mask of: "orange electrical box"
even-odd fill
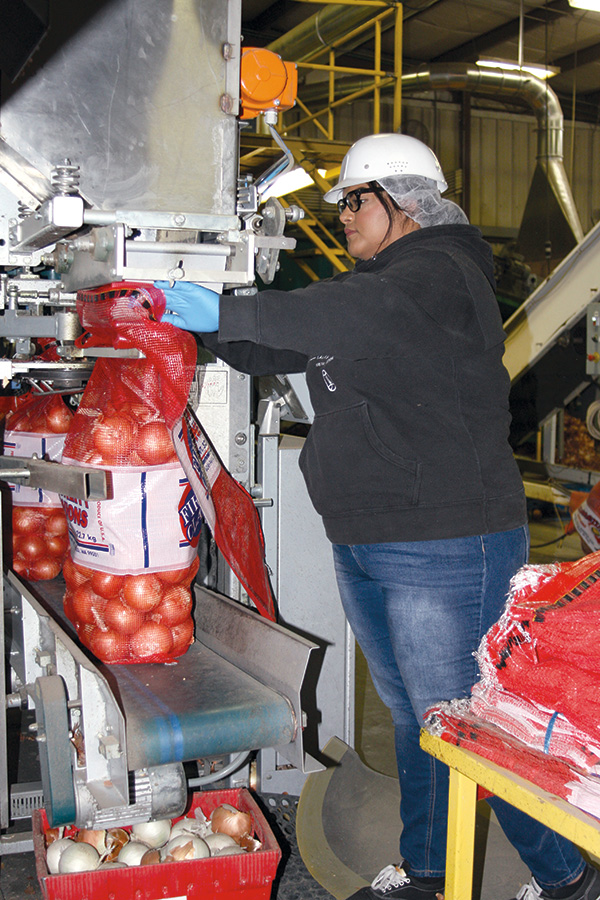
[[[249,47],[242,50],[241,63],[241,119],[251,119],[268,110],[273,109],[284,111],[294,106],[297,93],[297,69],[294,63],[285,62],[275,53],[266,49]]]

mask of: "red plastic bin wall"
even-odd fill
[[[228,856],[101,871],[51,875],[46,866],[44,832],[48,825],[45,810],[33,811],[33,832],[36,869],[45,900],[270,900],[273,880],[282,853],[265,818],[249,791],[244,788],[194,793],[188,816],[198,805],[207,816],[219,805],[226,803],[252,815],[256,836],[263,844],[260,850]]]

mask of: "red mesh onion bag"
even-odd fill
[[[11,487],[12,507],[12,567],[16,573],[32,581],[53,579],[60,573],[69,547],[66,520],[58,494],[14,483]],[[59,394],[28,396],[22,401],[12,401],[18,407],[7,414],[5,424],[4,455],[30,458],[34,455],[53,461],[61,461],[65,439],[73,414]]]
[[[195,551],[203,514],[224,554],[261,612],[274,619],[274,606],[268,583],[260,523],[252,499],[220,464],[210,446],[205,458],[211,469],[212,481],[204,486],[196,477],[195,460],[178,437],[176,456],[172,437],[182,434],[182,419],[196,363],[196,343],[192,335],[169,324],[157,324],[165,308],[164,294],[150,286],[107,286],[78,294],[78,313],[87,332],[79,342],[84,346],[111,344],[114,348],[139,348],[146,358],[138,360],[98,360],[71,429],[65,450],[65,461],[111,469],[115,499],[90,506],[63,497],[71,532],[72,556],[65,565],[65,611],[75,624],[82,641],[104,662],[166,662],[184,653],[193,639],[190,586],[198,567]],[[180,489],[172,520],[165,509],[174,474]],[[132,498],[133,521],[114,500]],[[118,554],[115,541],[109,540],[106,516],[110,516],[112,533],[121,535]],[[151,525],[159,523],[160,541],[150,540]],[[181,566],[181,556],[187,554],[189,565]],[[94,519],[96,532],[86,536]],[[209,444],[199,424],[200,436]]]
[[[184,407],[195,368],[196,348],[192,335],[156,323],[157,304],[164,296],[151,287],[119,287],[78,293],[78,311],[83,327],[89,330],[79,341],[84,346],[109,343],[118,348],[136,347],[144,352],[145,358],[98,359],[67,437],[63,459],[68,463],[102,468],[110,471],[112,498],[93,503],[62,496],[71,539],[71,553],[64,567],[66,587],[64,606],[82,641],[100,660],[109,663],[169,662],[185,653],[193,639],[191,583],[198,569],[197,544],[203,518],[174,450],[169,427]]]

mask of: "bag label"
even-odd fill
[[[159,571],[167,571],[188,567],[195,557],[203,519],[200,508],[183,469],[177,464],[142,469],[127,467],[111,468],[113,498],[109,500],[82,500],[61,495],[62,504],[68,522],[72,557],[75,563],[103,571],[119,574],[141,574]],[[65,464],[82,465],[75,461],[64,458]]]
[[[20,432],[8,430],[5,434],[4,441],[4,455],[31,458],[35,455],[39,458],[54,461],[61,461],[66,434]],[[61,503],[58,493],[51,492],[21,484],[10,484],[13,506],[36,506],[40,505],[59,508]]]

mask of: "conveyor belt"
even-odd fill
[[[237,665],[237,649],[228,660],[219,650],[223,635],[207,635],[196,625],[197,639],[184,656],[173,664],[140,664],[109,666],[99,663],[77,640],[74,628],[64,615],[62,604],[64,585],[61,578],[50,582],[27,584],[27,588],[94,665],[106,680],[125,718],[128,766],[130,770],[246,750],[289,745],[297,734],[297,715],[293,707],[294,698],[286,696],[278,690],[277,677],[275,687],[266,684],[268,663],[261,662],[258,667],[261,680],[249,673],[253,666]],[[276,669],[280,641],[289,638],[285,631],[242,608],[251,618],[252,631],[266,629],[266,640],[272,635],[276,646],[264,645],[262,652]],[[201,618],[221,621],[220,614],[229,614],[232,602],[201,590]],[[206,615],[211,603],[227,604],[219,608]],[[293,648],[286,664],[294,667],[294,655]],[[243,634],[239,636],[234,624],[234,636],[244,645]],[[311,644],[293,636],[294,643]],[[216,650],[205,644],[215,641]],[[299,649],[307,656],[306,646]]]
[[[109,667],[105,673],[125,715],[129,764],[132,769],[212,755],[286,744],[293,740],[295,729],[291,706],[285,698],[237,668],[200,643],[195,643],[176,665],[134,665]]]

